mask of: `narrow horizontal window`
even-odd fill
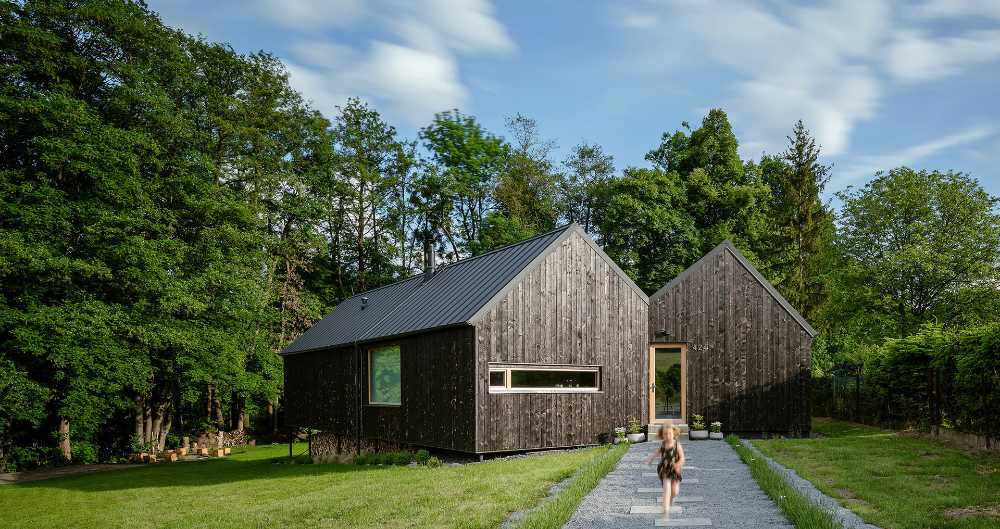
[[[574,392],[591,392],[600,391],[600,367],[596,366],[536,365],[530,363],[525,365],[494,367],[490,367],[490,391],[496,393],[500,392],[547,393]]]

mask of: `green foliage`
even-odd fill
[[[565,169],[563,176],[558,182],[559,190],[558,208],[563,219],[580,224],[590,234],[596,230],[593,221],[594,212],[598,205],[597,201],[600,187],[614,176],[615,169],[612,155],[605,153],[598,144],[581,143],[573,148],[572,153],[562,162]]]
[[[427,450],[423,449],[420,449],[415,452],[414,459],[418,464],[424,465],[428,464],[428,462],[431,456]]]
[[[706,427],[703,416],[698,414],[693,414],[692,419],[690,425],[690,430],[705,430]]]
[[[435,456],[431,456],[428,460],[426,465],[430,468],[436,468],[442,466],[442,462],[439,458]]]
[[[910,334],[927,321],[949,322],[979,314],[979,321],[988,321],[998,315],[980,311],[995,305],[971,306],[960,303],[971,291],[996,298],[997,264],[1000,260],[1000,214],[995,209],[1000,200],[986,193],[977,181],[960,173],[918,171],[903,167],[878,175],[862,188],[837,194],[844,203],[839,222],[839,234],[835,244],[839,257],[831,277],[831,300],[821,318],[829,322],[831,334],[858,337],[867,342],[877,344],[884,338],[900,338]]]
[[[436,174],[443,178],[442,191],[449,196],[455,210],[455,230],[451,230],[451,215],[440,220],[445,221],[440,227],[449,239],[457,259],[460,251],[475,254],[481,251],[478,245],[484,221],[495,204],[494,190],[501,176],[507,169],[510,148],[502,139],[484,130],[474,118],[454,110],[437,114],[432,123],[419,131],[420,138],[431,155]]]
[[[731,239],[754,261],[759,261],[758,254],[770,229],[766,208],[770,191],[754,171],[746,171],[737,153],[738,143],[724,112],[715,108],[705,117],[700,128],[691,130],[687,123],[682,124],[686,130],[664,135],[660,146],[646,155],[654,165],[653,169],[627,168],[622,177],[600,185],[594,222],[606,252],[647,292],[652,293],[725,239]]]

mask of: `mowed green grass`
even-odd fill
[[[569,476],[586,464],[609,453],[607,448],[600,447],[451,467],[367,467],[348,465],[275,464],[272,459],[287,454],[287,445],[236,449],[226,459],[156,465],[12,485],[0,485],[0,527],[44,529],[175,528],[280,528],[284,527],[361,528],[485,528],[498,526],[510,512],[529,509],[546,496],[551,485]]]
[[[824,437],[811,439],[755,440],[754,445],[783,465],[793,469],[820,489],[860,515],[866,521],[886,529],[997,529],[1000,525],[1000,455],[969,452],[929,439],[831,419],[813,418],[813,431]]]

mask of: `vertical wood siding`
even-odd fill
[[[503,299],[475,322],[477,354],[475,386],[476,400],[476,452],[489,452],[572,446],[595,443],[599,436],[626,422],[630,416],[644,421],[647,407],[647,340],[648,306],[646,297],[632,289],[621,275],[578,234],[574,233],[526,274]],[[600,393],[536,394],[490,394],[488,386],[489,362],[594,365],[601,365],[602,380]]]
[[[699,265],[669,289],[650,298],[648,336],[649,342],[685,342],[689,344],[687,362],[688,374],[687,417],[700,413],[709,421],[721,421],[728,432],[777,432],[805,435],[810,429],[808,389],[810,362],[811,337],[734,256],[729,250],[724,249]]]
[[[362,413],[361,422],[364,438],[385,440],[415,446],[424,446],[468,452],[474,452],[474,331],[471,325],[435,331],[374,344],[362,344],[360,366],[352,347],[285,356],[285,403],[287,423],[301,427],[311,427],[345,435],[357,435],[359,394]],[[399,342],[401,358],[401,406],[371,406],[367,405],[368,385],[367,348]],[[361,386],[356,388],[355,369],[360,374]]]

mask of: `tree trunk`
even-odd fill
[[[163,434],[162,429],[166,407],[166,404],[161,404],[151,410],[152,419],[150,437],[149,442],[153,451],[156,451],[163,443]]]
[[[141,442],[145,434],[144,425],[144,411],[145,399],[142,395],[136,398],[134,423],[135,425],[135,438]]]
[[[152,430],[153,420],[152,407],[149,402],[144,400],[143,410],[144,420],[144,431],[142,440],[144,444],[149,444],[152,439]]]
[[[213,420],[213,409],[214,397],[215,389],[213,384],[209,384],[207,387],[205,414],[206,419],[209,421]]]
[[[172,414],[169,408],[165,406],[164,411],[165,416],[162,422],[162,430],[159,436],[158,452],[162,452],[165,448],[165,442],[172,426]]]
[[[72,460],[70,436],[70,422],[68,418],[64,417],[60,417],[60,420],[58,428],[59,438],[59,446],[62,456],[67,462]]]

